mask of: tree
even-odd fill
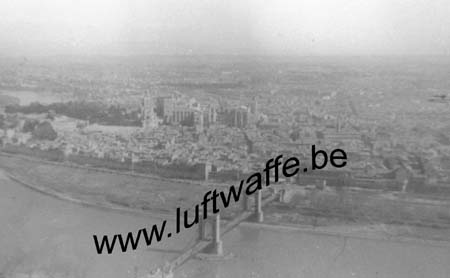
[[[57,134],[50,123],[48,122],[42,122],[37,125],[32,133],[33,137],[39,140],[48,140],[52,141],[56,139],[57,138]]]
[[[35,128],[38,124],[38,121],[36,120],[32,120],[26,119],[28,120],[25,120],[22,130],[22,131],[26,133],[29,132],[33,132]]]
[[[0,114],[0,129],[3,129],[5,126],[5,116],[2,114]]]
[[[56,112],[54,110],[50,109],[47,114],[47,119],[54,120],[56,116]]]

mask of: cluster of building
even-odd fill
[[[148,91],[144,97],[142,102],[143,124],[144,129],[148,131],[157,127],[162,124],[169,125],[181,125],[194,127],[197,132],[202,132],[207,128],[214,125],[219,124],[225,125],[230,127],[245,128],[251,123],[255,123],[258,119],[258,108],[257,99],[255,98],[247,105],[243,105],[239,103],[221,100],[210,99],[204,103],[199,103],[196,99],[177,92],[169,95],[159,96],[152,96]]]
[[[79,155],[125,162],[135,162],[150,161],[163,165],[178,163],[189,165],[205,164],[212,165],[216,171],[238,171],[247,172],[259,169],[268,158],[283,154],[300,156],[308,162],[313,144],[323,149],[343,148],[350,156],[348,166],[342,170],[366,183],[393,177],[399,179],[399,183],[404,183],[405,177],[439,183],[444,182],[450,178],[441,167],[440,156],[430,151],[417,154],[417,140],[410,141],[403,137],[396,137],[393,132],[379,128],[385,124],[375,122],[364,112],[357,111],[351,101],[344,102],[334,95],[310,96],[288,98],[270,93],[244,99],[207,98],[200,101],[178,92],[162,95],[146,92],[141,99],[142,127],[132,127],[92,125],[78,120],[60,116],[50,120],[45,114],[36,119],[36,115],[16,115],[17,126],[5,129],[1,134],[3,143],[47,150],[58,149],[66,155]],[[58,135],[57,139],[53,141],[37,140],[23,130],[24,122],[31,119],[51,122]],[[333,178],[341,174],[336,173],[327,177]],[[439,152],[445,152],[445,146],[441,146]],[[424,141],[433,142],[431,137]],[[331,172],[336,169],[324,169]]]
[[[361,91],[361,86],[335,89],[331,83],[326,89],[315,89],[321,85],[317,83],[299,85],[297,80],[291,81],[283,79],[283,72],[275,74],[281,79],[270,84],[259,85],[252,82],[251,75],[243,69],[226,72],[213,67],[189,74],[190,70],[179,68],[169,70],[135,69],[129,66],[120,74],[93,67],[74,74],[72,70],[61,74],[64,78],[46,75],[47,70],[39,74],[39,70],[33,68],[23,72],[23,76],[2,77],[0,86],[6,88],[41,88],[60,92],[64,99],[101,102],[107,105],[119,105],[135,111],[140,106],[142,127],[106,126],[94,125],[58,115],[53,119],[32,115],[8,115],[8,123],[0,132],[3,145],[25,146],[44,150],[59,149],[66,155],[83,155],[91,157],[121,161],[151,161],[164,165],[176,163],[195,164],[210,163],[219,171],[237,170],[244,171],[258,170],[267,159],[282,154],[292,154],[308,160],[311,145],[315,144],[323,149],[343,148],[350,156],[348,166],[339,170],[366,182],[396,177],[401,181],[407,179],[426,180],[422,184],[446,185],[450,180],[450,142],[448,128],[448,106],[437,109],[436,104],[413,97],[404,98],[373,90]],[[50,122],[59,136],[55,141],[36,140],[28,131],[23,131],[23,122],[27,117]],[[170,83],[165,88],[155,87],[151,82]],[[341,173],[331,173],[329,177],[337,177]],[[251,84],[246,87],[240,85],[241,79],[244,84]],[[35,79],[29,80],[34,71]],[[153,88],[145,93],[146,88]]]

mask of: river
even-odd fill
[[[177,251],[188,245],[195,236],[195,231],[185,231],[150,248],[140,247],[135,251],[105,255],[96,255],[92,234],[110,234],[124,233],[150,227],[156,223],[160,223],[161,219],[82,206],[50,197],[24,187],[10,180],[0,172],[0,277],[123,277],[141,277],[150,270],[175,256]],[[450,248],[428,245],[319,235],[294,231],[285,231],[242,226],[224,236],[224,252],[233,254],[230,259],[221,261],[191,260],[175,272],[175,277],[224,277],[309,277],[401,277],[410,278],[419,277],[448,278],[450,274]]]
[[[57,102],[61,102],[63,100],[62,99],[51,93],[47,92],[42,92],[38,93],[33,91],[19,90],[20,91],[12,90],[0,90],[0,94],[2,95],[6,95],[17,98],[19,100],[19,104],[24,106],[29,105],[34,102],[38,102],[45,105]]]

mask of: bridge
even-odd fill
[[[241,204],[242,210],[240,214],[230,221],[227,221],[222,227],[220,213],[216,214],[209,219],[204,219],[201,216],[198,225],[198,236],[195,244],[184,251],[163,267],[153,271],[154,275],[149,277],[172,277],[172,271],[184,264],[184,263],[197,254],[202,253],[218,257],[223,256],[223,243],[221,239],[225,234],[231,231],[242,222],[248,220],[258,222],[262,222],[264,219],[264,214],[262,209],[264,206],[278,198],[278,194],[272,192],[270,196],[263,199],[261,189],[255,193],[255,199],[253,207],[250,206],[249,199],[245,194],[242,197]],[[208,237],[207,230],[207,225],[211,224],[211,235]]]

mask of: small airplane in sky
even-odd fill
[[[450,95],[448,94],[434,94],[436,95],[432,95],[428,100],[431,102],[445,103],[450,104]]]

